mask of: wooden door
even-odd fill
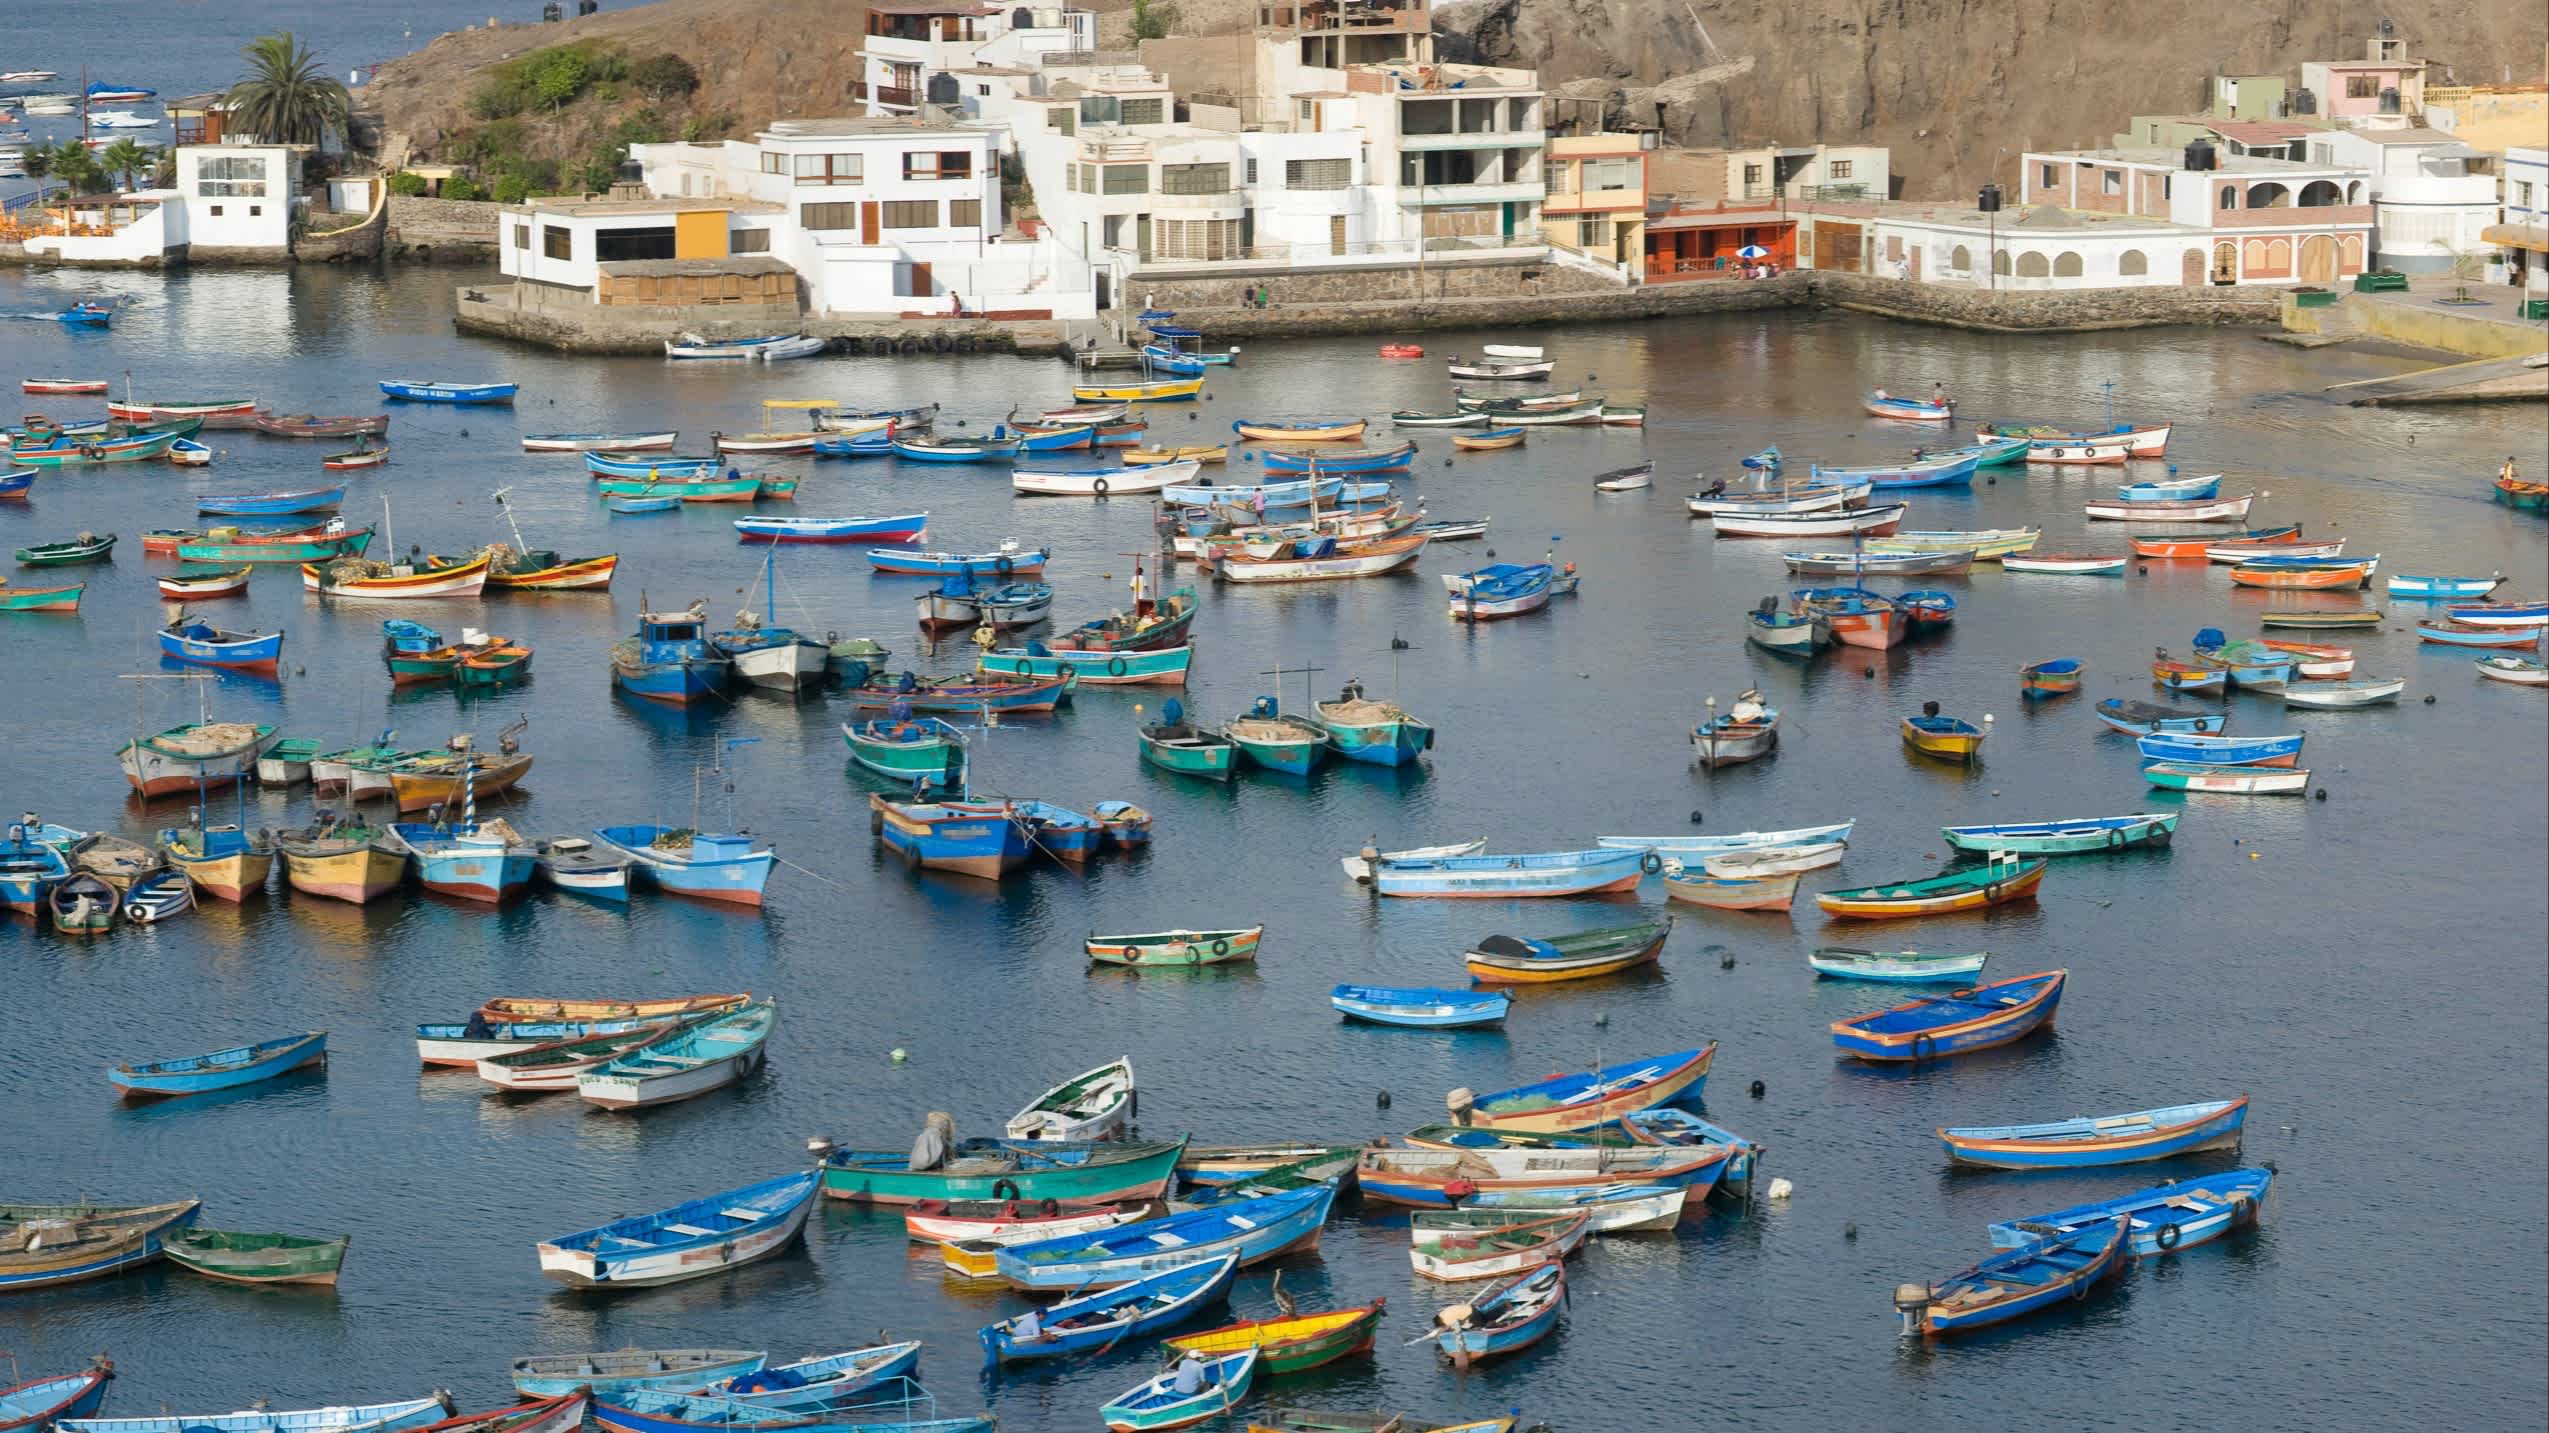
[[[2237,244],[2223,241],[2215,246],[2212,267],[2211,282],[2216,285],[2231,285],[2237,282],[2239,273]]]
[[[924,297],[934,294],[935,290],[930,264],[923,262],[913,262],[910,266],[911,295]]]
[[[1331,215],[1329,222],[1329,239],[1332,256],[1343,256],[1346,252],[1346,243],[1347,223],[1344,215]]]
[[[879,242],[880,228],[880,209],[878,201],[868,201],[862,205],[861,226],[861,243],[873,246]]]
[[[2337,275],[2337,247],[2334,239],[2327,235],[2314,235],[2303,239],[2300,249],[2300,279],[2307,284],[2325,284],[2333,282]]]

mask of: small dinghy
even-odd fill
[[[1628,492],[1649,488],[1652,484],[1653,462],[1649,461],[1596,476],[1594,484],[1597,491],[1608,493]]]
[[[122,910],[127,921],[144,925],[156,923],[192,910],[195,904],[191,880],[180,870],[166,869],[147,874],[135,880],[126,894]]]

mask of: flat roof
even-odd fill
[[[2447,145],[2461,142],[2455,134],[2430,128],[2418,127],[2409,129],[2354,130],[2348,131],[2361,140],[2378,145]]]
[[[687,276],[752,275],[795,272],[792,266],[781,260],[767,256],[733,256],[728,258],[608,261],[597,265],[601,272],[615,276]]]
[[[759,138],[771,140],[876,137],[921,133],[986,135],[986,131],[973,127],[935,121],[898,118],[843,116],[775,121],[757,133]]]
[[[2223,137],[2242,144],[2264,144],[2287,143],[2291,140],[2325,132],[2321,127],[2286,121],[2196,120]]]
[[[739,197],[673,197],[642,199],[596,199],[588,200],[532,199],[520,205],[508,206],[504,212],[569,217],[641,216],[677,212],[724,211],[755,213],[784,213],[785,206]]]
[[[866,8],[869,14],[900,15],[943,15],[983,17],[1002,13],[1001,7],[977,4],[935,3],[930,0],[887,0],[887,3],[871,3]]]
[[[2182,150],[2160,147],[2134,147],[2079,150],[2027,151],[2030,156],[2144,165],[2175,170],[2183,168]],[[2351,166],[2332,164],[2315,164],[2263,156],[2216,154],[2216,169],[2225,172],[2258,174],[2351,171]]]

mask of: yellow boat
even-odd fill
[[[1112,402],[1123,403],[1194,400],[1201,393],[1205,380],[1199,378],[1108,384],[1073,385],[1072,394],[1075,403]]]
[[[1212,1361],[1253,1348],[1259,1351],[1259,1370],[1270,1375],[1302,1371],[1372,1348],[1377,1324],[1384,1312],[1384,1300],[1377,1299],[1358,1308],[1292,1315],[1240,1323],[1165,1340],[1164,1345]]]
[[[398,888],[407,869],[404,852],[393,852],[368,842],[347,850],[295,852],[289,840],[283,844],[287,882],[295,891],[360,904]]]
[[[749,992],[638,1000],[552,999],[521,997],[496,997],[484,1002],[479,1011],[492,1023],[589,1023],[619,1020],[666,1020],[731,1008],[749,1002]]]
[[[1976,758],[1989,729],[1955,718],[1926,714],[1902,719],[1901,730],[1905,744],[1921,754],[1953,763],[1970,765]]]
[[[261,891],[267,883],[276,854],[270,840],[262,836],[245,837],[236,826],[210,827],[210,834],[238,838],[234,840],[211,841],[204,829],[182,828],[165,834],[162,849],[170,862],[184,872],[197,890],[234,903],[244,901],[249,891]],[[204,852],[235,844],[241,847],[229,854],[209,855]]]
[[[942,1260],[948,1273],[961,1277],[979,1279],[995,1279],[1000,1278],[997,1267],[997,1256],[1001,1246],[989,1240],[957,1240],[940,1244]]]
[[[388,773],[398,810],[404,813],[440,805],[458,812],[464,795],[464,756],[458,752],[423,758],[413,758],[392,768]],[[475,762],[474,793],[479,802],[514,786],[529,769],[533,759],[528,753],[494,756],[472,752],[465,759]]]
[[[1506,449],[1520,446],[1524,443],[1526,435],[1524,428],[1514,427],[1472,435],[1456,432],[1451,436],[1454,448],[1473,451]]]
[[[1164,463],[1175,461],[1190,460],[1203,464],[1225,463],[1228,453],[1228,445],[1201,445],[1172,448],[1126,448],[1122,455],[1124,463],[1135,465]]]
[[[1243,439],[1278,442],[1348,442],[1363,438],[1368,422],[1358,419],[1346,422],[1294,424],[1242,420],[1233,424],[1234,431]]]

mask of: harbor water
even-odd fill
[[[626,1346],[768,1348],[777,1359],[915,1336],[942,1413],[995,1410],[1005,1430],[1078,1429],[1156,1366],[1148,1347],[980,1379],[973,1329],[1024,1305],[951,1282],[890,1211],[824,1207],[799,1251],[719,1278],[606,1298],[541,1279],[535,1241],[803,1166],[809,1137],[902,1150],[934,1109],[980,1135],[1063,1076],[1129,1054],[1145,1137],[1358,1142],[1439,1119],[1444,1095],[1719,1041],[1707,1113],[1758,1141],[1794,1195],[1663,1234],[1600,1239],[1573,1263],[1563,1327],[1530,1353],[1457,1375],[1413,1339],[1462,1290],[1412,1275],[1405,1214],[1345,1200],[1317,1252],[1275,1265],[1303,1309],[1389,1300],[1375,1354],[1266,1386],[1259,1401],[1522,1418],[1576,1433],[1675,1428],[2017,1424],[2146,1429],[2538,1426],[2549,1409],[2543,931],[2549,916],[2549,706],[2414,638],[2412,603],[2371,631],[2313,634],[2410,683],[2399,706],[2287,713],[2272,695],[2232,698],[2234,733],[2305,732],[2315,800],[2155,794],[2090,703],[2153,696],[2146,663],[2206,626],[2253,637],[2259,610],[2315,600],[2232,590],[2219,566],[2152,562],[2122,578],[1918,577],[1961,604],[1944,637],[1797,663],[1746,646],[1743,611],[1789,587],[1773,542],[1718,541],[1680,499],[1769,442],[1800,464],[1878,461],[1937,435],[1860,416],[1863,389],[1949,390],[1968,417],[2093,424],[2106,414],[2176,421],[2168,461],[2400,572],[2507,573],[2507,596],[2549,591],[2542,518],[2489,503],[2486,482],[2509,452],[2542,466],[2538,408],[2351,410],[2318,389],[2412,365],[2342,350],[2301,355],[2232,329],[2004,338],[1821,314],[1430,337],[1424,362],[1383,363],[1369,338],[1255,344],[1194,403],[1148,414],[1161,441],[1214,442],[1234,421],[1447,407],[1440,357],[1498,340],[1547,344],[1561,385],[1650,406],[1646,429],[1535,429],[1523,449],[1458,456],[1433,432],[1401,485],[1438,518],[1491,518],[1490,532],[1388,579],[1285,589],[1203,587],[1188,712],[1218,722],[1267,693],[1295,708],[1354,679],[1433,722],[1441,743],[1423,764],[1201,786],[1141,765],[1132,732],[1167,692],[1087,688],[1058,716],[1005,720],[976,741],[977,789],[1076,805],[1122,797],[1157,817],[1149,852],[987,883],[908,870],[874,844],[838,698],[741,695],[685,716],[615,697],[604,655],[639,607],[761,608],[761,550],[735,541],[736,506],[613,518],[574,457],[523,454],[524,431],[758,429],[764,397],[945,405],[942,433],[1068,402],[1066,364],[1002,358],[821,359],[766,367],[562,358],[453,336],[450,269],[0,276],[0,312],[48,311],[83,293],[125,298],[111,332],[7,321],[0,376],[106,377],[143,398],[251,397],[280,412],[379,412],[381,377],[518,381],[513,408],[393,407],[388,466],[350,477],[346,514],[433,553],[509,540],[497,488],[535,546],[622,556],[610,593],[383,606],[319,600],[282,569],[203,612],[224,627],[287,631],[281,681],[218,681],[211,712],[330,743],[426,746],[523,722],[530,776],[484,807],[533,835],[644,821],[753,830],[784,858],[759,914],[644,895],[623,910],[542,894],[492,912],[407,892],[363,908],[283,892],[87,943],[0,921],[0,1202],[204,1200],[207,1227],[353,1235],[336,1291],[229,1288],[168,1268],[0,1300],[0,1339],[28,1378],[113,1352],[112,1414],[371,1401],[448,1387],[465,1408],[499,1404],[513,1356]],[[2035,904],[1885,927],[1682,908],[1659,964],[1635,975],[1522,991],[1502,1032],[1433,1035],[1340,1023],[1325,1000],[1336,981],[1459,984],[1469,942],[1623,923],[1663,894],[1545,903],[1380,901],[1339,873],[1352,850],[1484,838],[1498,851],[1570,850],[1607,834],[1723,833],[1857,819],[1846,861],[1808,890],[1931,874],[1948,855],[1942,824],[2182,811],[2172,846],[2057,860]],[[94,530],[122,539],[76,615],[0,621],[0,803],[143,838],[190,804],[129,800],[113,748],[195,715],[195,692],[158,674],[146,528],[191,524],[192,495],[319,486],[321,444],[222,432],[211,467],[114,466],[45,474],[28,504],[0,504],[0,551]],[[2054,1177],[1950,1173],[1934,1128],[2112,1112],[2246,1092],[2255,1100],[2241,1157],[2279,1170],[2260,1228],[2141,1268],[2078,1307],[1950,1345],[1901,1340],[1890,1292],[1978,1259],[1989,1224],[2233,1165],[2233,1156]],[[618,997],[748,989],[780,1005],[766,1070],[740,1086],[638,1117],[494,1095],[467,1073],[418,1073],[411,1029],[498,996]],[[931,546],[1051,545],[1057,623],[1116,610],[1151,532],[1147,502],[1012,498],[1003,467],[791,460],[804,517],[928,511]],[[1812,979],[1802,958],[1818,944],[1990,951],[1993,976],[2070,970],[2056,1030],[2012,1048],[1905,1073],[1837,1059],[1827,1023],[1888,1003],[1885,989]],[[855,547],[783,550],[776,621],[886,643],[898,668],[957,671],[971,650],[920,644],[909,579],[873,575]],[[2082,519],[2107,474],[2034,467],[1911,498],[1911,528],[2042,525],[2041,551],[2122,551],[2128,526]],[[106,1066],[325,1028],[329,1067],[233,1095],[121,1106]],[[481,698],[390,688],[378,651],[385,615],[506,634],[537,650],[528,682]],[[1447,620],[1440,574],[1551,553],[1579,568],[1583,592],[1529,618],[1471,629]],[[1265,923],[1255,967],[1144,975],[1088,966],[1086,934]],[[1691,769],[1690,725],[1750,687],[1784,713],[1776,758],[1707,774]],[[1906,753],[1896,724],[1926,701],[1993,728],[1971,771]],[[2088,664],[2080,695],[2022,703],[2018,667],[2064,655]],[[250,826],[306,822],[307,791],[248,793]],[[1647,457],[1652,490],[1597,496],[1590,476]],[[1264,1268],[1239,1280],[1233,1317],[1272,1312]],[[66,420],[96,399],[25,399]]]

